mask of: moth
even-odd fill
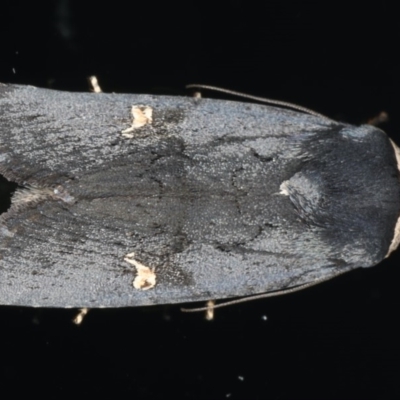
[[[11,206],[0,215],[0,304],[42,307],[119,307],[188,302],[244,296],[311,284],[356,268],[376,265],[393,251],[399,243],[400,211],[399,150],[383,131],[370,125],[353,126],[318,115],[258,104],[200,98],[121,94],[70,93],[25,86],[0,84],[0,174],[18,187],[11,197]]]

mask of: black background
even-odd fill
[[[62,395],[112,395],[116,398],[128,395],[132,398],[245,399],[400,399],[399,288],[399,253],[377,267],[356,271],[314,288],[289,296],[248,303],[216,311],[215,321],[207,322],[202,314],[183,314],[178,306],[92,310],[79,327],[72,323],[76,310],[0,307],[0,382],[3,394],[9,386],[14,397],[20,393]],[[400,144],[399,84],[400,66],[398,55],[400,34],[397,9],[388,1],[353,4],[349,2],[286,1],[174,2],[110,2],[61,0],[36,2],[2,0],[0,7],[0,82],[21,83],[72,91],[89,91],[87,76],[96,75],[104,91],[186,95],[184,84],[199,82],[297,103],[346,122],[363,123],[385,110],[390,120],[381,127]],[[203,93],[203,97],[223,97],[219,94]]]

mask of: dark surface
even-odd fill
[[[319,398],[396,399],[400,394],[398,359],[400,355],[398,319],[398,257],[396,253],[377,267],[353,272],[334,281],[298,294],[220,310],[213,322],[204,321],[202,314],[181,314],[178,306],[92,311],[78,328],[71,323],[75,311],[1,307],[1,336],[3,347],[0,379],[4,391],[7,383],[15,393],[46,392],[56,396],[65,393],[89,395],[109,393],[117,396],[128,395],[138,398],[230,398],[285,399]],[[0,82],[21,83],[67,90],[87,90],[86,76],[96,73],[104,91],[145,93],[184,94],[182,86],[197,81],[299,103],[345,122],[362,123],[385,110],[391,120],[381,127],[398,143],[399,120],[398,115],[398,50],[399,35],[396,10],[388,1],[363,6],[334,2],[271,2],[260,7],[254,2],[230,2],[222,8],[202,3],[182,5],[115,4],[102,6],[95,2],[86,2],[84,8],[77,2],[60,1],[39,3],[11,1],[1,4]]]

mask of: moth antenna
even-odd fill
[[[208,85],[196,84],[185,85],[187,89],[192,88],[211,90],[232,95],[250,99],[272,105],[275,105],[284,107],[303,112],[308,114],[326,119],[331,120],[330,118],[311,109],[288,102],[266,98],[251,95],[239,92],[213,86]]]
[[[338,276],[343,274],[349,271],[345,270],[338,273],[333,276],[321,278],[315,281],[287,289],[259,294],[246,297],[214,305],[213,309],[226,307],[255,300],[273,297],[294,293],[314,286],[332,279]],[[194,308],[181,308],[181,312],[201,312],[210,310],[210,305],[208,302],[208,306],[204,307]]]

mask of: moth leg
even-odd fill
[[[214,320],[214,312],[215,300],[209,300],[206,305],[207,308],[205,318],[207,321],[211,321]]]
[[[78,314],[74,317],[73,322],[74,324],[79,325],[83,322],[83,320],[90,310],[89,308],[83,308],[79,310]]]
[[[381,112],[368,120],[367,123],[370,125],[375,126],[377,127],[386,122],[389,120],[389,116],[387,112],[383,111],[381,111]]]
[[[102,90],[98,82],[98,81],[97,77],[93,75],[94,76],[89,76],[88,79],[89,83],[91,87],[91,91],[95,93],[102,93]]]

